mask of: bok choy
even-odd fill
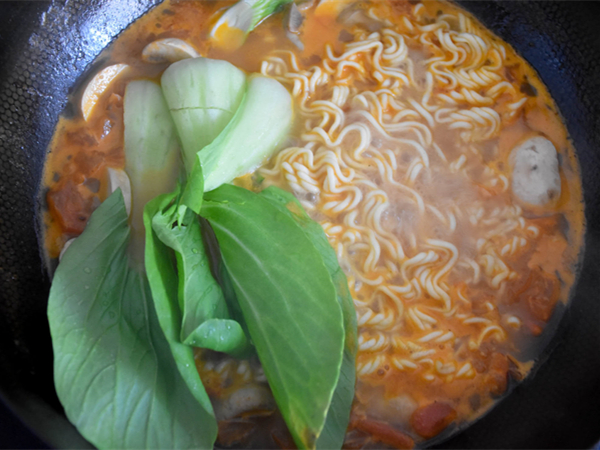
[[[216,436],[217,428],[211,405],[195,367],[192,349],[173,340],[173,336],[164,332],[158,324],[169,320],[164,315],[157,316],[147,278],[135,247],[122,194],[118,188],[93,214],[85,230],[66,251],[55,273],[49,299],[48,314],[55,356],[54,366],[56,390],[67,415],[86,439],[100,448],[212,448]],[[127,160],[126,168],[132,183],[133,198],[132,225],[140,220],[138,214],[145,200],[174,186],[178,164],[178,158],[173,126],[159,87],[150,81],[130,82],[125,95],[125,149]]]
[[[353,301],[349,291],[347,279],[340,267],[335,252],[328,241],[326,235],[321,226],[310,218],[297,199],[291,194],[275,187],[269,187],[259,194],[268,200],[282,212],[291,217],[301,228],[320,254],[336,289],[337,298],[342,310],[345,334],[343,359],[339,377],[323,431],[319,437],[316,444],[318,449],[326,449],[341,448],[348,424],[351,406],[354,397],[355,377],[355,364],[357,348],[357,324]]]
[[[220,245],[224,263],[231,277],[238,300],[262,365],[279,408],[297,445],[303,448],[313,448],[323,428],[340,372],[344,339],[344,328],[341,308],[336,299],[336,290],[322,257],[305,233],[294,220],[265,198],[244,189],[230,185],[225,185],[206,194],[201,213],[212,225]]]
[[[191,348],[187,364],[191,364],[187,381],[182,375],[159,325],[145,274],[132,267],[127,250],[130,233],[122,194],[118,189],[93,214],[85,230],[66,252],[55,274],[49,298],[48,313],[55,357],[54,366],[56,391],[68,417],[86,439],[100,448],[212,448],[217,429],[211,406],[195,368]]]
[[[227,353],[238,354],[246,350],[249,345],[241,325],[230,317],[228,306],[221,287],[212,275],[209,261],[197,216],[188,209],[184,222],[180,226],[175,225],[177,201],[175,196],[171,196],[171,201],[166,207],[160,208],[164,201],[161,197],[147,206],[147,221],[149,233],[155,233],[162,243],[172,249],[176,258],[177,274],[172,276],[178,277],[177,302],[174,301],[175,291],[171,291],[173,307],[177,304],[181,314],[180,340],[183,344]],[[146,267],[158,264],[155,258],[160,257],[154,248],[146,253]],[[163,301],[157,296],[156,301]]]
[[[166,69],[161,78],[161,86],[182,143],[185,163],[187,172],[191,172],[195,161],[196,153],[209,144],[217,137],[229,122],[237,110],[244,96],[246,89],[246,76],[242,71],[226,61],[216,60],[205,58],[193,58],[174,63]]]
[[[275,12],[279,8],[284,5],[291,2],[293,0],[241,0],[224,12],[214,25],[211,31],[211,38],[216,45],[227,50],[234,50],[243,44],[248,34],[263,20]]]
[[[137,80],[129,83],[126,89],[124,100],[124,136],[125,170],[131,182],[132,198],[132,206],[131,217],[133,257],[137,263],[143,265],[144,234],[143,209],[147,202],[158,195],[174,189],[180,168],[179,144],[176,131],[160,87],[156,83],[146,80]]]
[[[293,112],[292,99],[289,93],[280,83],[275,80],[254,74],[249,80],[247,93],[235,115],[227,126],[212,143],[199,152],[199,156],[202,162],[204,174],[204,188],[206,192],[213,190],[222,184],[227,183],[259,166],[273,152],[286,136],[292,124]]]
[[[301,448],[339,448],[343,443],[354,393],[356,344],[356,318],[346,279],[321,227],[311,219],[292,195],[274,187],[257,194],[227,183],[257,167],[281,145],[293,123],[292,97],[279,82],[256,74],[248,78],[231,64],[198,57],[175,63],[162,75],[162,88],[152,81],[130,81],[124,101],[126,171],[132,183],[132,212],[129,218],[119,189],[95,211],[85,231],[65,253],[54,278],[48,312],[55,350],[56,387],[68,416],[86,438],[99,447],[140,447],[212,448],[218,430],[213,410],[195,365],[194,347],[224,352],[238,358],[257,353],[274,397],[297,446]],[[177,183],[181,165],[179,141],[187,174]]]

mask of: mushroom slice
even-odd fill
[[[288,9],[284,23],[285,23],[285,31],[287,36],[301,51],[304,50],[304,45],[299,37],[300,31],[301,26],[304,20],[304,15],[300,12],[294,2]]]
[[[184,59],[200,57],[199,53],[189,44],[182,40],[175,38],[167,38],[158,40],[152,42],[145,47],[142,52],[142,58],[145,62],[152,63],[173,63]]]
[[[512,170],[512,192],[517,198],[526,203],[537,206],[546,206],[555,202],[561,196],[561,183],[557,151],[553,144],[547,139],[541,136],[537,136],[524,142],[513,149],[510,156],[510,163]]]
[[[300,32],[300,28],[304,20],[304,16],[295,4],[296,3],[292,3],[289,8],[287,12],[286,19],[286,24],[287,30],[293,33],[297,34]]]
[[[93,79],[88,84],[82,95],[81,104],[81,108],[84,119],[87,121],[92,114],[94,108],[100,98],[119,74],[129,67],[127,64],[115,64],[105,68],[95,75]]]
[[[383,27],[383,23],[377,20],[370,17],[361,9],[359,9],[355,6],[351,6],[342,11],[339,15],[337,21],[342,24],[351,26],[356,25],[361,25],[367,28],[369,31],[374,32],[379,31]]]
[[[118,169],[108,168],[109,181],[108,188],[108,192],[112,194],[117,188],[120,188],[123,195],[126,211],[129,217],[131,211],[132,195],[131,188],[131,184],[128,176],[125,171]]]

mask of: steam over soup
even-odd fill
[[[205,191],[221,192],[223,169],[238,177],[231,181],[245,192],[272,193],[275,187],[293,195],[299,203],[285,201],[288,215],[320,224],[345,276],[356,316],[356,329],[342,313],[345,332],[356,330],[355,349],[347,333],[344,343],[355,369],[354,395],[349,401],[339,445],[351,448],[410,448],[482,416],[506,391],[510,380],[522,380],[528,373],[566,303],[576,277],[575,267],[582,249],[584,226],[582,191],[576,156],[552,99],[534,71],[512,49],[460,8],[446,2],[370,1],[243,2],[167,1],[133,24],[102,55],[102,66],[69,99],[75,114],[60,118],[46,165],[47,206],[44,227],[47,258],[55,266],[62,249],[85,230],[89,217],[119,186],[131,211],[129,219],[134,260],[144,265],[143,207],[152,197],[174,190],[178,177],[191,185],[201,161]],[[296,433],[291,413],[274,378],[242,301],[240,325],[254,351],[233,352],[193,343],[196,367],[218,423],[217,445],[227,447],[286,448],[304,445],[327,449],[328,422],[308,438]],[[126,88],[140,80],[161,87],[172,118],[168,143],[183,154],[168,174],[132,177],[127,140]],[[165,70],[179,70],[193,58],[226,61],[240,73],[225,88],[220,78],[208,77],[199,102],[211,96],[227,106],[194,107],[195,94],[172,94],[178,83],[200,83],[194,72],[167,88]],[[210,217],[211,202],[235,202],[207,192],[202,211],[182,202],[212,224],[227,270],[233,270],[222,242],[224,231]],[[248,105],[257,79],[272,84],[259,94],[273,105],[236,119]],[[289,110],[267,116],[289,94],[293,110],[288,127],[278,125]],[[186,134],[188,124],[209,116],[211,121],[201,136]],[[216,163],[207,163],[208,151],[232,152],[243,146],[249,147]],[[211,280],[226,294],[226,284],[213,261]],[[155,189],[139,198],[136,183],[155,184]],[[311,276],[296,292],[306,294],[319,281]],[[182,107],[172,107],[173,95],[191,99]],[[320,376],[309,363],[304,369],[310,379]],[[256,138],[262,120],[274,121]],[[227,118],[213,118],[213,111],[226,111]],[[249,153],[264,143],[265,149],[250,158]],[[328,326],[317,321],[315,333]],[[235,295],[242,296],[234,275]]]

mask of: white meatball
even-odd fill
[[[553,144],[546,138],[539,136],[527,140],[513,149],[510,156],[510,162],[512,169],[512,193],[523,202],[533,205],[542,206],[550,204],[558,199],[561,193],[561,184],[557,152]]]
[[[228,397],[222,400],[218,401],[214,404],[216,417],[220,420],[233,418],[241,413],[257,409],[269,409],[274,407],[274,401],[271,393],[266,387],[258,385],[251,384],[235,391]]]
[[[417,409],[418,405],[408,394],[402,394],[401,395],[390,399],[386,399],[381,396],[374,397],[369,402],[369,415],[376,419],[385,421],[394,424],[400,425],[408,423],[413,412]]]

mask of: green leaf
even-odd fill
[[[172,202],[167,208],[156,212],[152,219],[152,230],[164,244],[174,250],[177,263],[178,291],[178,305],[183,314],[180,335],[180,339],[184,344],[229,353],[238,353],[244,350],[248,343],[241,326],[230,318],[227,305],[220,286],[212,276],[210,265],[203,240],[199,222],[195,213],[188,209],[183,224],[176,225],[175,215],[177,208],[175,192],[172,196]]]
[[[225,265],[221,264],[219,272],[220,276],[219,279],[219,283],[222,287],[223,293],[228,304],[230,313],[233,319],[237,321],[242,327],[247,337],[250,337],[249,329],[245,320],[235,292],[235,288],[230,275]],[[247,355],[248,357],[255,354],[252,352]]]
[[[93,214],[84,232],[67,250],[55,274],[49,297],[48,314],[54,349],[54,367],[56,391],[69,419],[87,439],[99,448],[212,448],[217,430],[210,403],[196,372],[197,383],[191,383],[181,372],[181,364],[177,364],[159,326],[146,276],[131,268],[127,251],[130,234],[125,206],[121,192],[117,189]],[[196,371],[190,349],[187,372]]]
[[[181,205],[191,209],[194,213],[199,214],[202,205],[204,190],[204,178],[202,162],[198,154],[195,157],[195,162],[192,170],[186,181],[186,185],[184,189],[180,203],[179,215],[181,219],[185,211],[181,209]]]
[[[291,95],[280,83],[275,80],[258,75],[249,78],[247,93],[234,116],[227,126],[212,143],[199,152],[204,172],[204,185],[205,191],[210,191],[225,183],[229,183],[235,178],[251,171],[263,163],[278,147],[285,138],[291,126],[293,117],[293,107]]]
[[[321,255],[334,284],[344,318],[345,340],[344,352],[340,375],[328,414],[324,429],[317,442],[317,449],[328,449],[341,448],[344,440],[349,420],[355,388],[355,371],[357,344],[357,329],[356,314],[346,277],[339,265],[335,252],[329,243],[326,235],[320,225],[310,218],[297,199],[290,193],[273,186],[262,191],[259,195],[270,201],[282,211],[292,217],[301,228]]]
[[[190,334],[184,343],[193,346],[231,354],[235,356],[245,353],[249,345],[243,330],[238,322],[228,319],[208,319],[202,323],[194,330]]]
[[[251,3],[251,7],[253,11],[252,19],[251,24],[249,31],[251,31],[263,20],[278,10],[282,6],[293,1],[294,0],[245,0]]]
[[[247,35],[262,21],[275,12],[282,6],[294,0],[241,0],[226,10],[216,22],[211,31],[211,37],[216,44],[224,48],[232,50],[242,45],[245,40]],[[240,30],[233,33],[232,30]]]
[[[250,334],[237,299],[231,278],[222,260],[222,257],[218,242],[210,223],[202,217],[198,217],[200,222],[206,250],[210,260],[213,274],[221,287],[231,318],[240,324],[248,340],[250,341]],[[245,357],[256,356],[253,346],[250,345],[245,355],[240,354],[235,356],[242,358]]]
[[[174,195],[178,196],[178,189],[174,193],[169,193],[158,196],[147,204],[144,213],[144,222],[146,230],[145,266],[159,323],[170,347],[171,351],[181,375],[184,379],[195,398],[206,410],[212,412],[212,407],[196,368],[193,350],[191,347],[180,342],[182,316],[178,300],[178,278],[176,269],[172,261],[170,249],[162,243],[152,228],[152,219],[157,213],[166,209],[173,201]]]
[[[348,427],[352,404],[355,392],[356,374],[356,352],[352,352],[348,347],[345,346],[338,384],[337,383],[324,428],[316,443],[316,448],[325,450],[342,448]]]
[[[225,185],[206,194],[201,214],[211,223],[220,245],[224,263],[231,277],[239,303],[261,362],[279,408],[298,446],[313,449],[323,427],[340,371],[344,340],[344,331],[342,313],[336,297],[336,291],[321,256],[295,221],[258,195],[231,185]]]
[[[184,158],[187,171],[191,172],[196,160],[196,153],[209,144],[217,137],[229,122],[238,108],[244,96],[246,89],[246,77],[243,71],[226,61],[203,58],[194,58],[173,63],[166,69],[161,78],[161,85],[181,140],[184,151]]]

